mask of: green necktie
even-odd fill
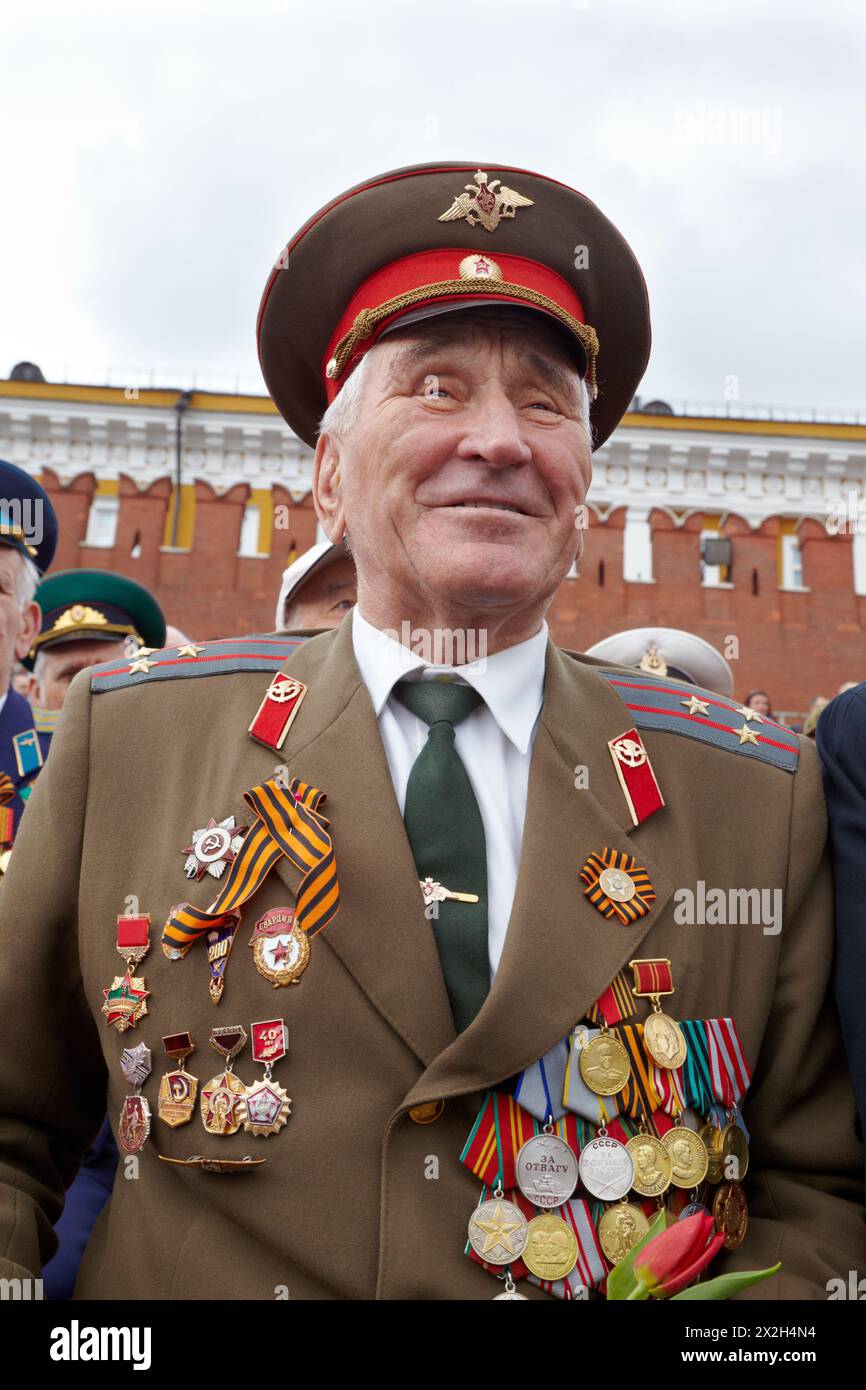
[[[438,917],[432,920],[446,986],[457,1031],[462,1032],[474,1018],[489,991],[490,979],[488,949],[486,844],[482,818],[469,778],[455,747],[455,727],[482,702],[482,697],[468,685],[433,680],[420,682],[399,681],[391,692],[413,713],[429,726],[428,737],[409,774],[404,814],[405,825],[420,879],[431,878],[447,890],[478,895],[477,904],[447,900],[437,903]]]

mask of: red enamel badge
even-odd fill
[[[280,749],[308,688],[300,681],[284,673],[277,673],[272,679],[264,698],[249,728],[250,735],[265,746],[275,751]]]
[[[610,741],[608,745],[617,775],[625,796],[634,826],[638,825],[664,806],[664,801],[648,755],[637,729],[632,728]]]

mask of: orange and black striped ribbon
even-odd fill
[[[13,799],[16,793],[16,787],[8,773],[0,772],[0,849],[4,849],[12,843],[14,832],[14,814],[11,807],[7,803]]]
[[[621,1111],[633,1118],[650,1115],[661,1106],[661,1099],[653,1082],[651,1061],[646,1052],[643,1043],[643,1026],[639,1024],[627,1024],[615,1030],[615,1035],[626,1049],[631,1067],[630,1075],[624,1087],[617,1095]]]
[[[588,1010],[585,1017],[595,1025],[599,1025],[602,1021],[611,1026],[633,1016],[637,1009],[627,974],[622,970]]]
[[[244,793],[244,799],[256,817],[231,868],[224,887],[210,909],[205,911],[186,902],[175,909],[162,930],[162,950],[170,958],[181,958],[199,938],[238,914],[240,907],[252,897],[282,854],[304,874],[298,892],[295,909],[298,926],[312,937],[324,928],[338,911],[340,894],[334,853],[327,820],[319,811],[326,798],[325,793],[295,778],[286,790],[276,779],[272,779]]]
[[[646,870],[628,853],[605,847],[600,852],[591,854],[581,870],[580,877],[586,885],[584,891],[590,902],[607,918],[616,915],[625,926],[631,924],[650,910],[650,903],[655,900],[656,894]],[[617,869],[629,874],[635,886],[635,894],[630,900],[623,902],[616,901],[607,895],[599,883],[600,876],[605,869]]]

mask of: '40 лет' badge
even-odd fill
[[[291,1101],[284,1089],[272,1080],[272,1067],[275,1062],[286,1056],[288,1048],[288,1031],[284,1019],[276,1019],[252,1024],[253,1057],[256,1062],[264,1063],[264,1079],[247,1087],[245,1129],[257,1136],[264,1137],[277,1133],[280,1128],[286,1124],[290,1111]]]
[[[144,987],[144,978],[131,975],[132,970],[143,958],[149,949],[150,914],[134,915],[125,915],[117,917],[117,938],[116,947],[127,966],[125,975],[115,977],[111,986],[103,990],[104,1002],[101,1010],[106,1017],[107,1024],[122,1032],[136,1025],[148,1011],[146,1002],[149,992]]]

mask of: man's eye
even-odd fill
[[[529,403],[531,409],[542,409],[554,413],[558,413],[557,408],[549,402],[541,401],[534,401]]]
[[[447,398],[451,395],[446,389],[440,386],[432,387],[427,386],[424,390],[424,397],[428,399]]]

